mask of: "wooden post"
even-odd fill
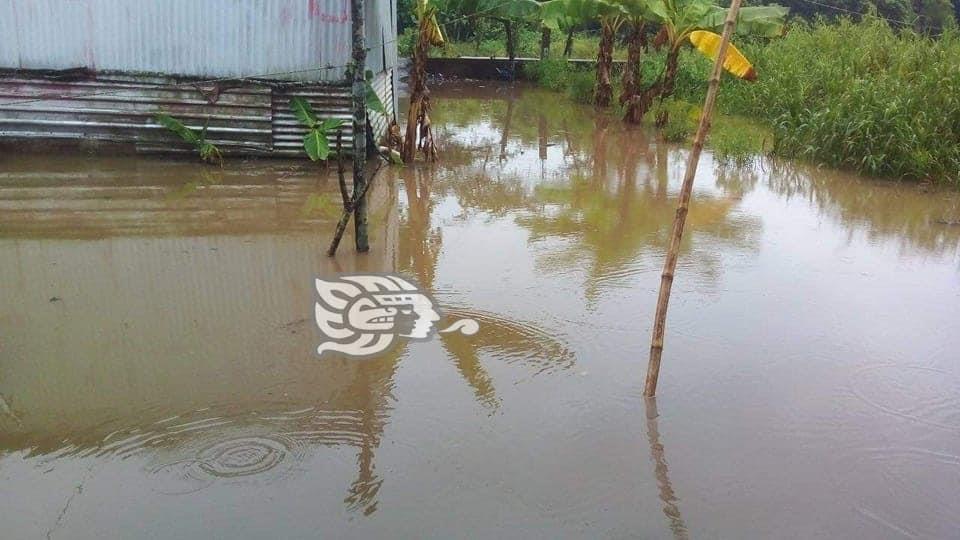
[[[648,367],[645,384],[644,395],[649,397],[655,395],[662,355],[667,310],[684,227],[692,192],[693,183],[702,149],[711,124],[711,119],[723,69],[722,64],[735,27],[741,0],[732,0],[725,22],[717,57],[711,75],[703,109],[691,152],[688,159],[687,166],[681,189],[670,240],[662,274],[655,315]]]
[[[550,54],[551,29],[545,25],[541,27],[540,55],[540,60],[545,60],[549,58]]]
[[[353,191],[355,200],[354,215],[356,248],[359,253],[369,251],[367,206],[366,201],[366,180],[364,174],[367,147],[366,138],[367,116],[365,102],[365,71],[366,61],[364,10],[364,0],[351,0],[352,32],[352,90],[353,112]],[[362,194],[359,198],[356,194]]]

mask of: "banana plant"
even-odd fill
[[[622,90],[618,103],[623,104],[632,96],[639,92],[641,83],[640,66],[643,52],[647,49],[646,28],[648,20],[653,18],[649,8],[648,0],[614,0],[625,13],[625,23],[629,29],[627,61],[624,70],[622,80]]]
[[[181,139],[195,147],[202,161],[210,163],[215,163],[222,167],[223,162],[221,153],[217,146],[207,141],[206,137],[208,124],[209,120],[206,120],[203,127],[199,132],[188,127],[180,121],[165,113],[160,113],[155,116],[155,120],[166,129],[179,136]]]
[[[541,5],[534,0],[480,0],[477,5],[477,13],[482,13],[484,17],[500,22],[504,26],[506,41],[506,50],[509,60],[513,61],[516,57],[517,26],[529,22],[540,22]]]
[[[664,99],[673,93],[677,74],[679,54],[682,46],[689,40],[693,32],[718,30],[722,27],[727,11],[710,0],[647,0],[648,18],[662,27],[654,41],[655,48],[666,48],[666,58],[665,69],[649,87],[625,100],[627,106],[626,117],[628,121],[639,122],[649,109],[654,99]],[[771,38],[782,35],[785,30],[785,18],[789,10],[781,5],[742,7],[737,17],[737,35],[752,35]]]
[[[437,7],[426,0],[416,0],[412,10],[418,26],[417,42],[414,46],[411,65],[409,72],[410,103],[407,115],[407,124],[402,149],[402,158],[405,163],[413,162],[418,149],[422,150],[429,159],[436,159],[436,153],[431,133],[429,116],[430,104],[426,86],[426,63],[431,46],[442,47],[446,44],[436,18],[438,11]]]
[[[365,72],[365,106],[367,110],[375,112],[385,116],[387,114],[384,104],[376,92],[372,85],[373,73],[370,69]]]
[[[308,101],[301,97],[294,97],[290,102],[290,108],[300,122],[308,128],[308,132],[303,139],[305,151],[312,161],[318,161],[327,160],[331,152],[327,136],[346,124],[344,120],[335,118],[319,119],[314,112]]]
[[[601,107],[609,106],[612,99],[611,69],[615,34],[628,19],[628,13],[622,5],[614,0],[548,0],[542,4],[542,17],[545,25],[558,29],[563,25],[569,25],[572,21],[597,22],[601,25],[601,35],[596,66],[596,80],[594,92],[594,104]]]

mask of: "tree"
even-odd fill
[[[626,14],[626,21],[630,29],[628,40],[628,53],[622,81],[622,90],[618,103],[623,104],[640,91],[641,78],[640,73],[640,65],[642,54],[647,49],[646,28],[647,19],[652,18],[647,0],[616,0]]]
[[[541,5],[534,0],[480,0],[477,7],[477,12],[488,18],[499,22],[504,26],[506,41],[506,50],[508,58],[512,61],[516,58],[516,49],[517,27],[521,24],[540,21]]]
[[[601,107],[609,106],[612,99],[612,88],[611,73],[615,34],[623,23],[627,21],[628,14],[621,4],[604,0],[550,0],[542,4],[544,24],[559,29],[561,24],[571,25],[573,21],[584,22],[595,21],[601,24],[601,35],[596,66],[596,79],[594,95],[594,103]]]
[[[666,60],[664,70],[650,86],[624,100],[627,107],[625,119],[632,122],[639,122],[650,108],[654,99],[663,99],[672,95],[676,79],[680,50],[694,31],[719,29],[723,24],[728,9],[717,6],[712,0],[649,0],[647,5],[650,19],[661,26],[653,46],[666,48]],[[784,20],[788,10],[780,6],[756,6],[740,8],[736,28],[737,33],[765,37],[774,37],[784,34]]]
[[[406,131],[401,156],[405,163],[413,163],[418,148],[423,151],[427,159],[436,159],[436,154],[430,129],[429,111],[430,107],[429,97],[426,86],[426,62],[431,46],[444,46],[444,40],[436,19],[437,8],[429,4],[429,0],[418,0],[413,9],[418,26],[417,42],[414,46],[409,85],[411,89],[410,102]]]

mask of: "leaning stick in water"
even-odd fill
[[[644,395],[649,397],[655,395],[662,355],[667,309],[687,214],[692,193],[693,182],[706,136],[709,131],[723,67],[723,61],[735,26],[741,0],[732,0],[724,25],[723,33],[709,83],[704,105],[683,181],[661,280],[656,309]]]
[[[344,209],[340,219],[337,225],[333,239],[327,253],[328,256],[333,257],[337,250],[350,218],[356,208],[356,202],[364,198],[372,183],[376,175],[384,163],[380,162],[368,181],[364,183],[361,191],[357,193],[356,186],[354,186],[354,192],[352,197],[348,197],[345,179],[345,171],[342,156],[341,132],[338,132],[337,137],[338,181]]]

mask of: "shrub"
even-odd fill
[[[593,70],[578,67],[561,58],[553,58],[526,65],[524,69],[525,75],[540,86],[555,91],[565,91],[572,100],[579,103],[592,103],[594,90],[595,78]]]
[[[574,68],[564,59],[548,59],[524,65],[524,73],[529,79],[538,83],[538,85],[551,90],[558,91],[562,90],[566,88],[572,72]]]
[[[591,104],[594,100],[594,92],[596,80],[594,71],[588,70],[577,69],[572,70],[568,80],[567,95],[575,102],[586,104]]]

